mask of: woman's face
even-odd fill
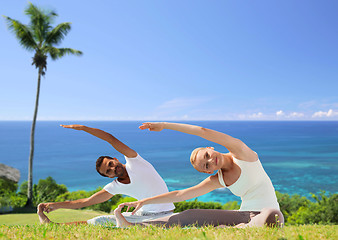
[[[216,151],[212,147],[208,147],[200,150],[199,150],[197,154],[193,165],[195,169],[201,172],[212,174],[221,168],[223,160],[223,158],[222,154]]]

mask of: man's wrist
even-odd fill
[[[89,132],[92,128],[85,126],[83,126],[81,130],[87,132]]]

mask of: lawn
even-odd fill
[[[107,213],[103,212],[88,210],[77,210],[65,209],[61,209],[56,211],[55,211],[48,214],[47,215],[52,221],[57,222],[64,222],[83,221],[102,215],[107,215]],[[32,225],[37,224],[39,223],[39,219],[37,214],[31,213],[15,213],[13,214],[1,214],[0,217],[0,224],[13,225]]]
[[[38,218],[36,214],[6,214],[0,216],[0,239],[235,239],[260,239],[275,240],[295,239],[299,240],[308,239],[338,239],[338,225],[314,225],[292,226],[287,226],[282,229],[262,228],[238,229],[231,228],[221,229],[216,229],[213,227],[193,228],[185,228],[175,227],[168,229],[150,226],[145,228],[135,227],[128,229],[121,229],[98,226],[84,225],[75,226],[51,224],[49,225],[42,225],[38,224]],[[106,213],[92,211],[78,210],[59,210],[48,214],[49,218],[54,222],[82,221]]]

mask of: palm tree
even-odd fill
[[[61,58],[67,54],[71,54],[80,56],[83,52],[69,48],[56,48],[55,46],[60,44],[71,28],[71,23],[67,22],[59,24],[54,28],[51,25],[55,17],[58,16],[54,11],[48,11],[41,9],[31,3],[30,2],[24,13],[30,17],[30,22],[27,26],[18,21],[6,16],[3,16],[6,20],[8,28],[13,32],[23,48],[34,53],[32,64],[38,69],[38,77],[36,99],[33,120],[31,129],[29,162],[28,173],[28,187],[27,198],[28,196],[27,206],[32,206],[32,169],[34,150],[34,142],[35,128],[38,109],[41,76],[44,76],[47,69],[47,54],[54,60]]]

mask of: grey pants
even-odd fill
[[[200,226],[209,225],[216,226],[223,225],[230,226],[234,226],[240,224],[245,224],[248,226],[258,226],[258,227],[266,225],[271,226],[282,226],[284,223],[284,219],[283,215],[279,210],[275,209],[270,209],[266,208],[259,212],[251,211],[220,210],[216,209],[190,209],[174,215],[152,221],[143,222],[146,224],[160,224],[166,226],[170,226],[174,225],[185,226],[191,225]]]

